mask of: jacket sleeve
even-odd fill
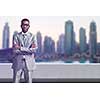
[[[35,53],[37,48],[38,48],[37,44],[37,40],[35,35],[32,35],[30,38],[28,47],[26,49],[25,47],[21,47],[21,51],[23,51],[27,53]]]
[[[14,34],[13,37],[13,42],[12,40],[13,44],[12,42],[13,47],[12,45],[13,49],[13,52],[16,54],[21,53],[20,48],[20,44],[19,43],[17,34]]]
[[[37,47],[38,49],[37,43],[37,39],[35,35],[34,35],[32,39],[31,45],[29,49],[31,52],[36,52]]]

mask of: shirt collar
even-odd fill
[[[23,36],[24,35],[28,35],[28,32],[24,33],[25,32],[21,32]]]

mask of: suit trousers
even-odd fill
[[[18,70],[14,69],[13,70],[13,82],[15,83],[19,83],[22,77],[22,74],[24,74],[24,79],[26,83],[32,83],[32,78],[33,70],[28,70],[27,67],[25,59],[23,61],[23,67],[20,67],[22,68]]]

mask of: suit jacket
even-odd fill
[[[23,64],[23,58],[26,62],[26,63],[28,70],[34,70],[36,68],[35,63],[34,53],[37,48],[37,43],[36,36],[29,32],[25,35],[27,36],[23,36],[22,32],[18,33],[17,33],[13,35],[13,55],[14,55],[13,59],[13,63],[12,68],[18,70],[23,68],[24,67]]]

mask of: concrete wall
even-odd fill
[[[35,71],[34,70],[33,78],[42,78],[40,79],[45,78],[47,79],[52,78],[57,78],[55,79],[62,78],[100,78],[100,64],[72,64],[56,63],[37,63],[36,65],[37,67]],[[9,63],[0,63],[0,78],[12,78],[12,74],[13,76],[11,66],[13,64]]]

